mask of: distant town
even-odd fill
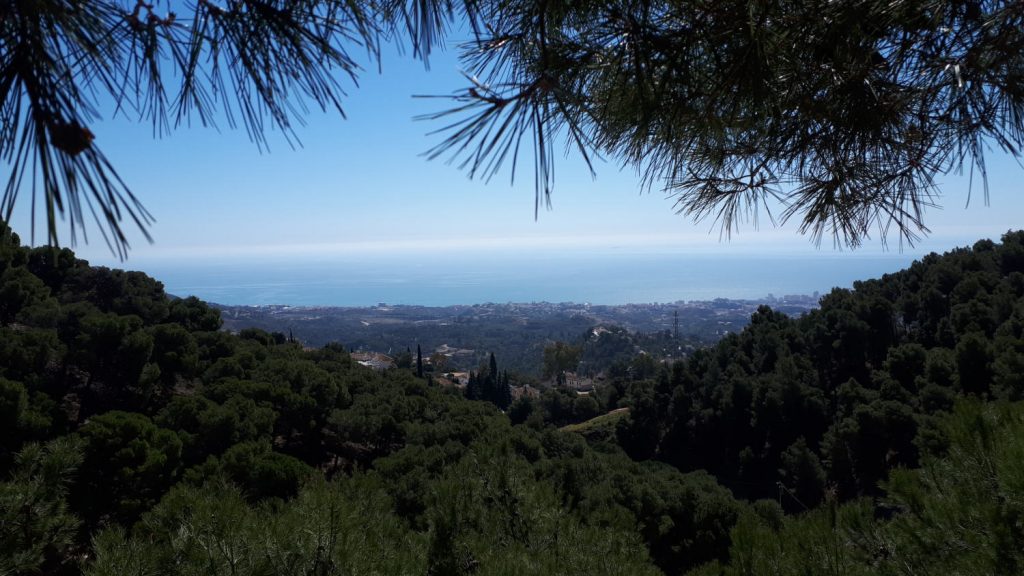
[[[400,354],[420,347],[426,358],[444,356],[453,373],[464,373],[474,368],[490,353],[498,354],[505,366],[520,373],[539,375],[544,347],[553,342],[581,342],[596,327],[615,327],[633,334],[670,336],[679,342],[678,350],[712,344],[727,334],[741,330],[759,306],[766,305],[792,316],[799,316],[816,307],[820,296],[816,293],[811,295],[766,296],[760,299],[740,300],[728,299],[611,305],[566,302],[494,303],[437,307],[380,303],[371,307],[331,307],[278,305],[260,306],[238,306],[214,305],[221,309],[225,328],[233,331],[254,327],[291,336],[312,348],[335,342],[340,343],[353,352],[362,354],[361,361],[379,368]]]

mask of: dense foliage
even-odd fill
[[[942,256],[931,254],[903,271],[856,284],[853,290],[838,289],[822,298],[820,309],[794,320],[763,307],[742,333],[728,336],[715,347],[698,351],[687,362],[661,369],[656,377],[629,385],[630,416],[619,425],[618,439],[634,458],[657,458],[684,470],[705,469],[743,498],[779,498],[788,510],[799,511],[816,505],[830,492],[842,499],[878,494],[878,485],[893,468],[918,466],[922,451],[940,450],[947,440],[936,426],[936,416],[951,410],[958,398],[1020,400],[1024,394],[1021,366],[1024,359],[1024,233],[1012,232],[999,245],[987,240]]]
[[[66,250],[19,248],[17,237],[5,229],[0,247],[0,427],[0,497],[0,573],[220,573],[229,567],[246,574],[280,573],[284,565],[303,573],[335,573],[339,570],[433,574],[506,573],[514,566],[523,573],[628,574],[657,573],[654,563],[675,569],[723,557],[740,505],[706,474],[687,474],[657,463],[637,464],[611,445],[596,451],[578,437],[549,428],[512,425],[491,403],[469,401],[456,391],[430,385],[405,368],[378,373],[355,363],[340,345],[308,350],[283,336],[252,329],[233,335],[221,331],[218,313],[195,299],[168,299],[159,283],[141,274],[91,267]],[[485,392],[502,381],[494,360],[479,376]]]
[[[693,573],[705,576],[753,574],[791,575],[817,573],[852,575],[939,574],[1020,574],[1024,568],[1024,530],[1021,523],[1024,498],[1024,404],[968,402],[957,407],[954,414],[943,421],[942,430],[951,439],[948,451],[944,457],[927,456],[918,470],[897,470],[884,485],[886,496],[881,503],[891,511],[901,512],[888,522],[875,521],[877,507],[865,499],[839,505],[833,500],[818,510],[789,519],[770,512],[771,506],[754,506],[738,522],[733,531],[729,565],[710,564]]]
[[[477,374],[468,395],[417,376],[415,364],[379,373],[359,365],[338,344],[310,350],[282,335],[251,329],[232,334],[220,330],[219,314],[197,299],[169,299],[159,283],[139,273],[91,267],[66,250],[20,248],[17,237],[3,229],[0,245],[0,574],[301,574],[376,573],[457,574],[700,574],[898,573],[960,566],[960,573],[1012,573],[1021,571],[1021,452],[1024,340],[1024,232],[921,260],[905,271],[828,294],[817,311],[794,320],[764,307],[746,330],[671,366],[645,354],[613,360],[607,381],[590,394],[555,387],[507,405],[507,378],[494,357]],[[548,364],[556,371],[591,352],[553,345]]]

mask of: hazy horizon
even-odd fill
[[[218,304],[362,307],[380,303],[434,306],[492,303],[569,302],[615,305],[635,303],[665,303],[723,298],[751,300],[772,296],[824,294],[834,287],[849,288],[855,281],[870,279],[905,268],[917,257],[905,254],[884,256],[832,255],[812,258],[796,255],[734,255],[663,253],[641,253],[625,250],[614,252],[583,252],[550,254],[464,253],[457,257],[444,253],[429,257],[422,254],[334,254],[296,258],[252,257],[161,262],[146,271],[165,284],[166,292],[182,297],[192,295]]]
[[[174,260],[225,258],[256,254],[294,255],[362,251],[398,254],[411,251],[458,253],[498,247],[514,251],[564,251],[626,247],[728,256],[738,254],[784,254],[811,258],[826,253],[845,258],[860,254],[880,256],[899,252],[898,239],[890,234],[888,249],[881,242],[876,229],[857,251],[835,251],[829,237],[819,247],[797,231],[799,221],[775,228],[767,212],[741,226],[731,239],[723,242],[714,221],[695,222],[674,212],[674,200],[656,188],[645,194],[638,176],[612,159],[595,162],[596,179],[578,157],[559,158],[551,211],[542,208],[535,221],[533,179],[526,161],[511,184],[508,171],[488,182],[474,180],[442,159],[428,161],[422,154],[439,140],[428,133],[441,127],[439,123],[414,121],[415,116],[447,108],[448,101],[412,97],[453,93],[467,85],[453,52],[436,51],[429,71],[407,57],[386,53],[380,74],[368,69],[343,100],[348,118],[312,112],[296,131],[302,146],[292,149],[279,134],[268,133],[270,151],[262,154],[243,131],[185,127],[163,138],[153,138],[152,126],[101,108],[106,119],[90,127],[103,151],[157,220],[151,231],[156,243],[149,245],[136,230],[127,229],[133,248],[124,264],[111,255],[94,226],[88,226],[89,244],[80,241],[75,251],[95,264],[146,270]],[[996,152],[987,158],[992,205],[985,205],[979,176],[963,175],[938,176],[940,208],[927,209],[924,220],[932,232],[904,254],[939,252],[986,237],[994,239],[1020,223],[1024,199],[1015,192],[1021,168],[1008,156]],[[27,244],[32,239],[31,200],[27,195],[18,202],[11,223]],[[45,224],[37,212],[35,242],[45,242]],[[66,224],[60,225],[61,242],[69,243]]]

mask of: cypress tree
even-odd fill
[[[417,377],[422,378],[423,376],[423,363],[422,358],[421,347],[418,343],[417,348],[417,359],[416,363],[417,369]]]
[[[502,410],[506,410],[512,405],[512,399],[511,390],[507,371],[504,371],[502,375],[501,382],[499,388],[499,406]]]
[[[490,401],[496,405],[500,405],[499,396],[499,387],[497,367],[495,357],[492,351],[489,358],[489,365],[485,373],[482,368],[478,377],[481,381],[481,396],[483,400]]]
[[[479,377],[476,373],[470,372],[466,390],[466,397],[471,400],[478,400],[483,399],[481,384]]]

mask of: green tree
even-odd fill
[[[84,461],[79,482],[76,486],[74,499],[87,514],[87,520],[94,521],[104,517],[110,517],[121,521],[134,519],[157,502],[164,492],[171,487],[178,475],[182,448],[181,439],[173,432],[156,426],[144,415],[130,412],[112,411],[91,418],[78,432],[84,443]]]
[[[281,498],[290,498],[297,493],[301,481],[312,474],[312,470],[305,464],[293,457],[273,451],[268,442],[249,442],[233,445],[219,460],[219,467],[233,482],[240,486],[249,498],[256,501],[272,497]]]
[[[416,369],[417,377],[422,378],[423,376],[423,361],[421,347],[418,343],[417,345],[416,358]]]
[[[447,372],[448,357],[440,352],[434,352],[429,358],[430,365],[433,367],[435,374],[443,374]]]
[[[571,371],[575,369],[579,363],[581,354],[581,348],[559,341],[545,347],[543,351],[543,377],[546,379],[560,376],[566,371]]]
[[[12,267],[0,272],[0,325],[7,325],[14,321],[22,311],[49,298],[49,291],[42,281],[28,271],[23,267]]]
[[[805,438],[801,437],[786,449],[781,458],[782,465],[783,489],[792,497],[797,500],[800,508],[805,509],[817,505],[823,497],[826,479],[825,473],[818,458],[808,446]]]
[[[74,474],[82,462],[80,443],[68,438],[62,438],[43,445],[29,444],[17,456],[10,480],[0,483],[0,574],[57,573],[75,562],[71,554],[80,522],[70,511],[67,502],[68,489]]]
[[[407,350],[396,355],[395,358],[395,363],[396,367],[403,369],[411,369],[413,365],[413,360],[411,350],[407,348]]]
[[[743,514],[732,531],[728,565],[709,565],[694,574],[740,575],[757,574],[789,575],[826,573],[851,575],[929,573],[960,574],[1019,574],[1024,566],[1024,531],[1021,526],[1024,446],[1024,404],[984,403],[974,399],[963,401],[940,423],[951,444],[941,455],[926,456],[920,469],[896,469],[884,484],[887,515],[880,520],[878,504],[864,499],[840,505],[830,498],[824,506],[805,514],[780,519],[763,513],[765,506],[755,506]]]
[[[363,477],[329,484],[322,480],[310,483],[285,506],[251,507],[235,487],[213,482],[198,488],[182,486],[172,491],[140,524],[141,532],[129,535],[119,528],[107,529],[95,538],[95,560],[85,568],[88,576],[118,576],[124,574],[158,574],[170,576],[201,574],[214,576],[272,574],[305,574],[366,573],[411,574],[424,572],[421,538],[407,531],[390,510],[390,502],[379,486]]]
[[[484,399],[484,390],[481,376],[477,373],[470,371],[467,384],[465,391],[466,398],[473,400],[479,400]]]
[[[982,336],[976,333],[969,333],[958,342],[955,350],[958,375],[961,389],[966,393],[984,395],[988,393],[992,378],[991,368],[992,360],[989,342]]]
[[[0,378],[0,424],[0,432],[3,436],[5,441],[16,434],[24,414],[28,408],[28,395],[24,386],[20,383]],[[3,442],[0,447],[7,443]]]
[[[220,316],[220,311],[206,304],[193,296],[182,299],[176,299],[170,303],[167,320],[180,324],[190,331],[215,331],[220,329],[222,324]]]

